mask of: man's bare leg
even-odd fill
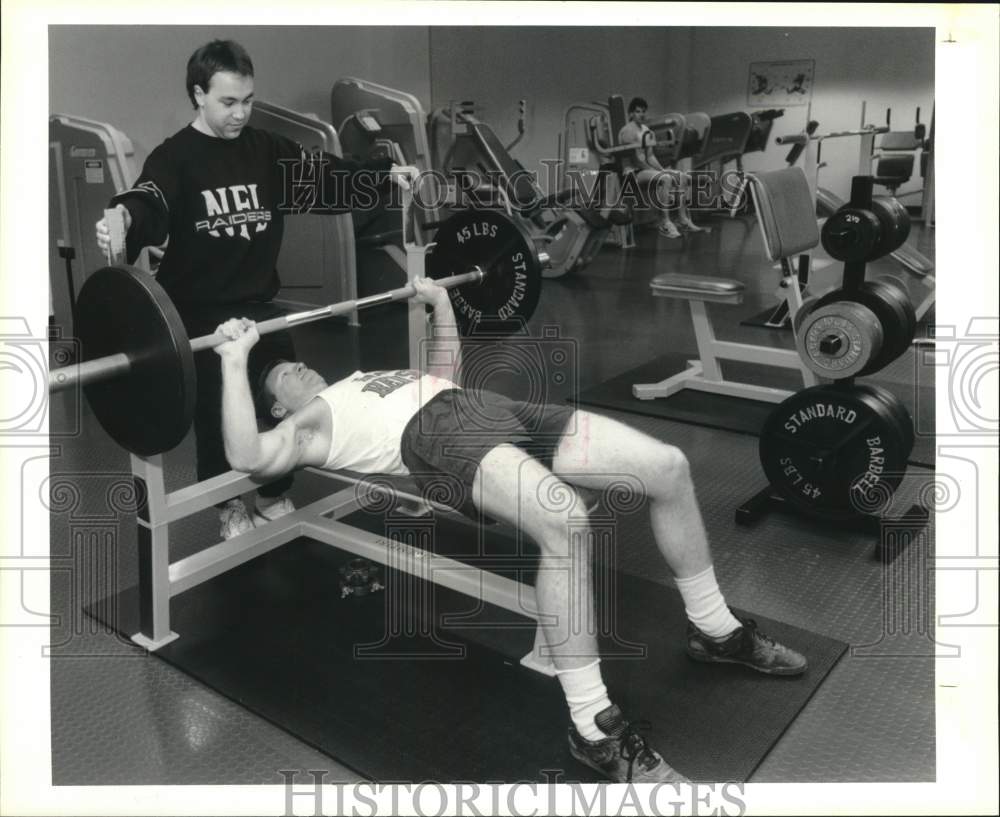
[[[618,707],[611,703],[601,675],[597,639],[590,624],[593,620],[593,581],[591,573],[592,543],[585,530],[586,510],[574,490],[536,460],[513,445],[498,445],[482,459],[473,485],[474,501],[482,512],[516,526],[534,539],[541,551],[535,589],[539,621],[574,723],[569,735],[571,754],[582,762],[616,782],[675,783],[688,782],[637,734]]]
[[[570,483],[601,490],[626,475],[638,480],[648,499],[654,540],[675,577],[690,625],[688,636],[688,654],[697,660],[740,663],[769,674],[796,675],[805,671],[807,663],[804,657],[758,632],[755,622],[739,620],[731,612],[717,584],[704,525],[697,503],[687,459],[679,449],[605,416],[578,410],[554,456],[553,471]]]

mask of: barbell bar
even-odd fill
[[[412,284],[361,298],[339,302],[314,309],[289,314],[257,323],[256,327],[259,335],[286,330],[294,326],[341,315],[379,305],[410,299],[415,295],[417,289]],[[133,369],[135,356],[124,351],[73,365],[55,369],[49,372],[48,385],[50,394],[77,386],[84,386],[117,377],[127,376]],[[486,277],[486,271],[477,266],[467,272],[437,279],[436,283],[446,289],[463,285],[481,283]],[[229,340],[225,335],[215,333],[190,339],[191,352],[197,352],[215,348]]]

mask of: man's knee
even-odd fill
[[[522,510],[526,520],[531,519],[528,527],[545,555],[564,558],[589,545],[589,539],[586,535],[588,520],[582,500],[575,488],[553,475],[539,482],[534,490],[525,491],[521,496]]]
[[[662,444],[656,447],[649,466],[649,473],[643,475],[649,494],[656,496],[667,497],[687,489],[691,484],[691,478],[689,461],[683,451],[675,446],[667,444]]]

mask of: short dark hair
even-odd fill
[[[200,86],[203,91],[208,91],[211,78],[215,73],[222,71],[230,72],[249,77],[254,77],[253,65],[248,53],[240,44],[230,40],[215,40],[197,49],[190,58],[187,65],[186,87],[189,98],[193,106],[197,107],[194,92],[195,86]]]
[[[648,102],[643,98],[638,96],[631,99],[627,111],[630,114],[640,107],[648,110]]]
[[[253,399],[256,414],[258,419],[268,425],[272,426],[276,424],[275,419],[271,412],[276,400],[275,396],[266,386],[267,377],[278,364],[290,362],[284,359],[279,358],[268,361],[261,370],[252,386]]]

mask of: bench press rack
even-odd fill
[[[431,552],[347,525],[339,520],[363,507],[366,496],[389,490],[400,499],[428,505],[413,489],[387,489],[383,480],[400,480],[373,475],[370,480],[344,472],[337,473],[315,468],[304,469],[314,474],[354,484],[251,531],[213,545],[171,564],[169,557],[169,525],[260,486],[260,482],[243,472],[231,471],[172,492],[166,492],[162,453],[144,457],[131,453],[131,465],[137,500],[137,523],[139,631],[131,636],[134,642],[153,652],[180,637],[170,626],[170,599],[227,571],[301,536],[307,537],[530,618],[538,619],[534,587]],[[404,251],[394,248],[410,282],[425,275],[426,256],[431,247],[417,245],[411,219],[412,195],[407,191],[403,198]],[[424,306],[411,300],[408,304],[409,361],[411,368],[419,368],[421,349],[429,324]],[[544,674],[554,674],[554,668],[541,648],[547,643],[538,627],[533,649],[520,663]],[[454,514],[446,505],[431,505]]]

